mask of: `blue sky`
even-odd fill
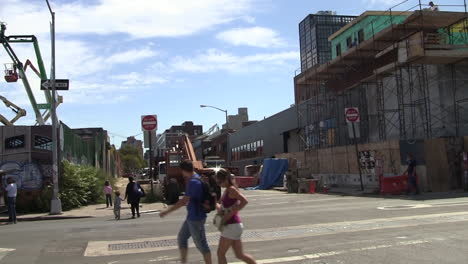
[[[295,70],[299,68],[298,23],[309,13],[314,13],[320,10],[334,10],[341,14],[356,15],[370,9],[379,10],[392,4],[393,0],[338,1],[286,0],[108,0],[50,0],[57,15],[57,78],[71,79],[70,91],[62,92],[65,103],[58,108],[59,118],[71,127],[102,127],[114,134],[113,141],[118,144],[123,139],[119,137],[140,134],[140,116],[144,114],[158,114],[160,131],[190,119],[207,129],[215,123],[223,124],[224,114],[211,109],[200,109],[199,104],[207,104],[229,109],[229,113],[235,114],[238,107],[248,107],[251,120],[259,120],[281,111],[293,104],[293,79]],[[44,1],[16,0],[3,0],[0,9],[0,20],[8,23],[7,35],[24,34],[33,34],[38,37],[47,69],[50,64],[49,15]],[[0,85],[0,94],[25,108],[29,114],[16,124],[30,125],[34,124],[34,116],[22,84],[8,84],[2,81]],[[14,48],[22,61],[34,58],[32,46],[15,44]],[[46,101],[39,90],[39,81],[29,71],[28,75],[39,103]],[[11,111],[0,104],[0,113],[8,117],[12,116]],[[0,52],[0,62],[10,62],[3,48]]]

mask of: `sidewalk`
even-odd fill
[[[26,214],[17,216],[18,221],[30,221],[51,220],[74,219],[88,218],[99,217],[113,217],[113,207],[106,208],[106,204],[97,204],[95,205],[91,205],[68,211],[66,211],[59,215],[49,215],[48,213],[34,214]],[[162,203],[153,203],[151,204],[140,204],[140,214],[160,212],[164,208]],[[130,206],[124,201],[122,204],[121,214],[124,218],[127,215],[131,215]],[[0,217],[0,222],[8,222],[8,218],[7,214],[2,214]]]
[[[113,207],[106,208],[106,204],[97,204],[93,205],[90,205],[68,211],[66,211],[59,215],[49,215],[48,213],[30,214],[17,214],[17,221],[32,221],[51,220],[74,219],[88,218],[99,217],[111,217],[114,215],[113,211]],[[161,203],[154,203],[150,204],[140,203],[140,214],[160,212],[165,206]],[[125,194],[125,189],[128,179],[120,178],[116,184],[116,188],[120,190],[121,193]],[[121,216],[124,217],[127,215],[131,215],[130,207],[131,206],[127,204],[127,200],[122,202]],[[0,214],[0,222],[8,222],[8,217],[7,212]]]

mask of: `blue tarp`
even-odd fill
[[[288,168],[288,159],[265,159],[263,164],[263,168],[261,176],[261,181],[259,189],[264,190],[270,189],[274,187],[279,187],[283,186],[284,175]]]

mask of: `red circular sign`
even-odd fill
[[[346,110],[346,120],[349,122],[358,122],[360,118],[359,116],[359,112],[357,108],[349,108],[347,109]]]
[[[151,115],[147,115],[142,118],[142,128],[147,131],[151,131],[156,129],[157,127],[157,119],[155,116]]]

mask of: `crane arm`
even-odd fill
[[[13,119],[9,120],[2,115],[0,115],[0,122],[7,126],[13,126],[14,123],[21,118],[21,117],[26,116],[26,111],[2,96],[0,96],[0,100],[4,103],[6,107],[10,108],[12,111],[16,113],[16,115]]]
[[[24,71],[23,65],[16,55],[9,43],[10,42],[32,42],[35,44],[36,54],[40,59],[40,54],[38,54],[38,50],[37,39],[33,36],[5,36],[6,25],[4,23],[0,23],[0,42],[3,46],[15,65],[19,72],[19,76],[22,80],[24,86],[30,101],[32,107],[36,117],[36,121],[41,125],[46,124],[37,105],[37,103],[26,75]],[[40,69],[42,70],[42,58],[39,62]],[[49,103],[49,94],[46,90],[46,96]],[[43,72],[45,75],[45,70]]]
[[[36,74],[40,79],[41,77],[41,75],[38,70],[37,70],[29,59],[27,59],[24,66],[24,69],[25,73],[28,67],[29,66]]]
[[[219,131],[219,127],[218,124],[216,124],[212,126],[209,130],[202,134],[208,136],[215,132],[215,131]]]

